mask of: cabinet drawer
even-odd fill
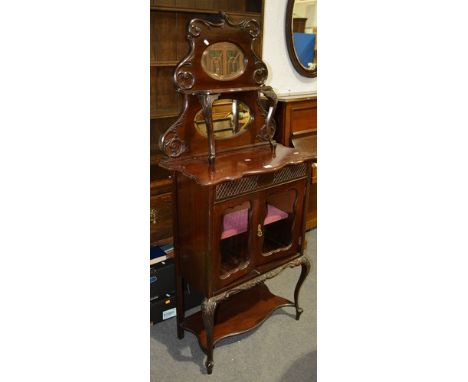
[[[154,196],[150,198],[150,227],[151,243],[156,244],[161,244],[170,242],[172,239],[172,193],[166,193],[160,195]]]
[[[311,101],[299,102],[292,104],[289,109],[289,119],[291,122],[291,129],[292,133],[303,132],[317,132],[317,123],[316,121],[317,117],[316,100]]]

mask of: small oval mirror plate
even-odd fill
[[[211,77],[217,80],[226,81],[234,79],[238,77],[244,73],[246,67],[245,56],[241,49],[236,45],[229,42],[220,42],[209,46],[203,51],[201,62],[203,70]]]
[[[241,101],[230,99],[222,99],[214,101],[212,108],[212,119],[215,139],[227,139],[241,134],[249,128],[251,120],[251,116],[249,107]],[[194,122],[196,130],[203,136],[207,137],[207,131],[204,117],[203,110],[199,110],[195,116]]]

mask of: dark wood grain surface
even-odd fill
[[[201,185],[213,185],[228,180],[234,180],[246,175],[259,174],[273,172],[291,164],[298,164],[316,159],[309,153],[304,153],[292,148],[286,147],[280,144],[276,144],[276,148],[273,152],[268,144],[235,150],[218,154],[213,168],[209,168],[207,157],[186,158],[179,160],[164,160],[160,162],[160,166],[172,171],[177,171],[194,180]]]
[[[276,113],[277,129],[275,138],[284,145],[294,148],[302,152],[309,152],[315,159],[315,164],[313,165],[309,198],[306,219],[306,229],[310,229],[317,226],[317,96],[285,96],[283,97],[278,97],[279,102]]]

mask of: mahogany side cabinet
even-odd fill
[[[286,146],[293,147],[303,151],[307,151],[317,158],[317,95],[286,95],[278,97],[278,106],[276,110],[275,117],[277,124],[277,128],[275,136],[278,142]],[[317,162],[312,163],[312,179],[306,217],[306,230],[316,228],[317,224]]]
[[[277,98],[272,88],[264,85],[268,73],[265,63],[257,56],[252,48],[260,32],[259,24],[253,19],[235,22],[222,13],[221,22],[215,23],[200,19],[192,19],[188,25],[189,54],[176,67],[173,78],[178,92],[184,96],[183,111],[176,122],[163,134],[159,142],[161,151],[167,156],[158,164],[171,173],[172,185],[174,250],[176,263],[177,335],[182,339],[186,330],[195,334],[203,351],[207,354],[206,365],[208,374],[212,373],[214,364],[213,351],[215,344],[223,338],[242,333],[257,327],[268,318],[275,309],[287,306],[295,307],[297,320],[303,311],[299,304],[299,291],[310,269],[310,262],[304,254],[305,242],[305,216],[311,179],[311,165],[317,158],[309,153],[277,143],[273,140],[275,125],[272,118],[277,104]],[[264,282],[287,268],[301,265],[300,278],[294,288],[293,301],[271,293]],[[183,293],[185,282],[204,296],[200,312],[185,317]],[[259,100],[263,97],[268,100],[266,106]]]

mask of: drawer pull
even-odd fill
[[[257,231],[257,235],[259,238],[263,236],[263,233],[261,224],[258,224]]]
[[[150,212],[150,222],[153,224],[157,224],[158,222],[158,211],[154,208],[152,208]]]

